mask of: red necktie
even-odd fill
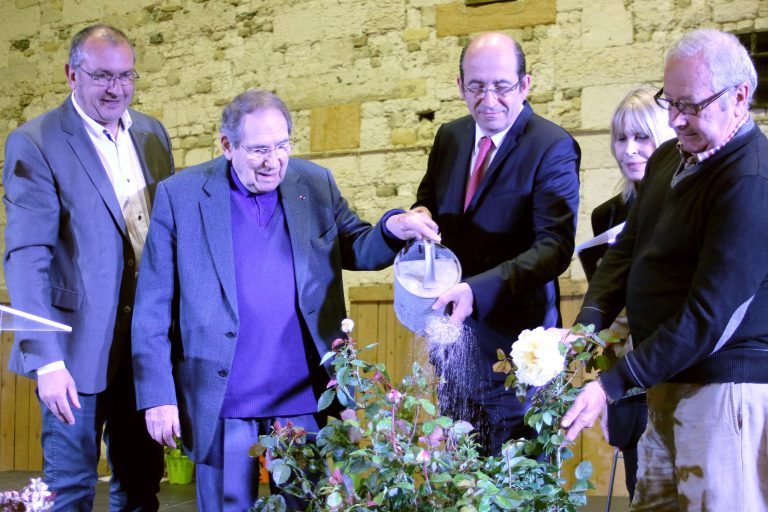
[[[490,137],[484,136],[480,140],[478,152],[472,174],[470,175],[466,190],[464,205],[465,212],[467,208],[478,187],[488,163],[488,159],[490,150],[493,146],[493,143]]]

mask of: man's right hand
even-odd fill
[[[180,425],[178,407],[174,405],[162,405],[145,410],[145,418],[148,432],[152,438],[158,443],[165,446],[176,448],[174,436],[181,437]]]
[[[75,424],[75,419],[70,406],[70,402],[75,408],[81,408],[74,380],[69,372],[66,368],[61,368],[38,376],[38,390],[39,398],[62,423],[71,424]]]

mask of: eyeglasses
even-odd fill
[[[123,86],[130,86],[139,78],[139,74],[134,70],[129,71],[116,76],[108,73],[90,73],[82,68],[78,68],[93,80],[94,84],[100,87],[104,87],[111,86],[116,80]]]
[[[669,110],[673,107],[679,112],[688,116],[696,116],[704,109],[727,92],[731,87],[727,87],[722,90],[698,103],[674,102],[660,96],[664,93],[663,87],[656,93],[654,97],[656,104],[664,110]]]
[[[486,94],[490,92],[494,94],[498,98],[502,98],[514,91],[520,84],[522,80],[522,76],[516,83],[510,86],[504,86],[496,85],[491,88],[484,85],[474,84],[463,88],[464,92],[470,94],[479,99],[485,97]]]
[[[245,152],[248,158],[258,162],[266,161],[269,158],[270,154],[274,154],[277,159],[281,159],[287,156],[290,152],[292,148],[292,144],[290,140],[286,140],[272,147],[263,145],[259,146],[248,146],[242,145],[240,146]]]

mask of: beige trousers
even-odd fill
[[[768,384],[720,384],[704,385],[663,383],[647,391],[649,417],[648,426],[638,444],[638,483],[630,511],[679,511],[758,512],[768,511]]]

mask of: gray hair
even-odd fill
[[[288,128],[288,133],[290,136],[292,129],[292,121],[290,112],[282,100],[275,93],[257,89],[249,89],[234,98],[231,103],[226,106],[223,110],[220,130],[221,134],[226,137],[234,147],[239,147],[241,140],[241,131],[242,119],[246,114],[250,114],[258,110],[268,109],[272,108],[280,111],[286,120]]]
[[[120,30],[112,26],[104,24],[94,24],[83,29],[76,34],[71,41],[69,53],[69,67],[73,69],[78,68],[82,63],[84,59],[83,45],[92,37],[103,38],[110,42],[114,46],[118,46],[126,43],[131,49],[134,55],[135,62],[135,51],[131,42],[126,35]]]
[[[665,65],[674,59],[702,58],[710,73],[710,85],[713,92],[745,83],[749,84],[748,106],[750,105],[757,85],[757,74],[753,63],[747,51],[737,37],[732,34],[712,29],[699,29],[686,34],[668,50],[665,61]],[[721,97],[720,102],[721,106],[725,105],[725,99]]]
[[[621,134],[626,136],[627,132],[644,134],[649,136],[653,142],[655,148],[675,136],[675,132],[669,126],[667,121],[668,117],[667,113],[657,105],[654,99],[655,90],[647,86],[643,86],[629,92],[619,103],[612,118],[611,127],[611,154],[618,160],[614,147],[614,143]],[[622,171],[623,179],[621,184],[622,194],[625,203],[634,198],[637,192],[637,184],[627,178]]]

